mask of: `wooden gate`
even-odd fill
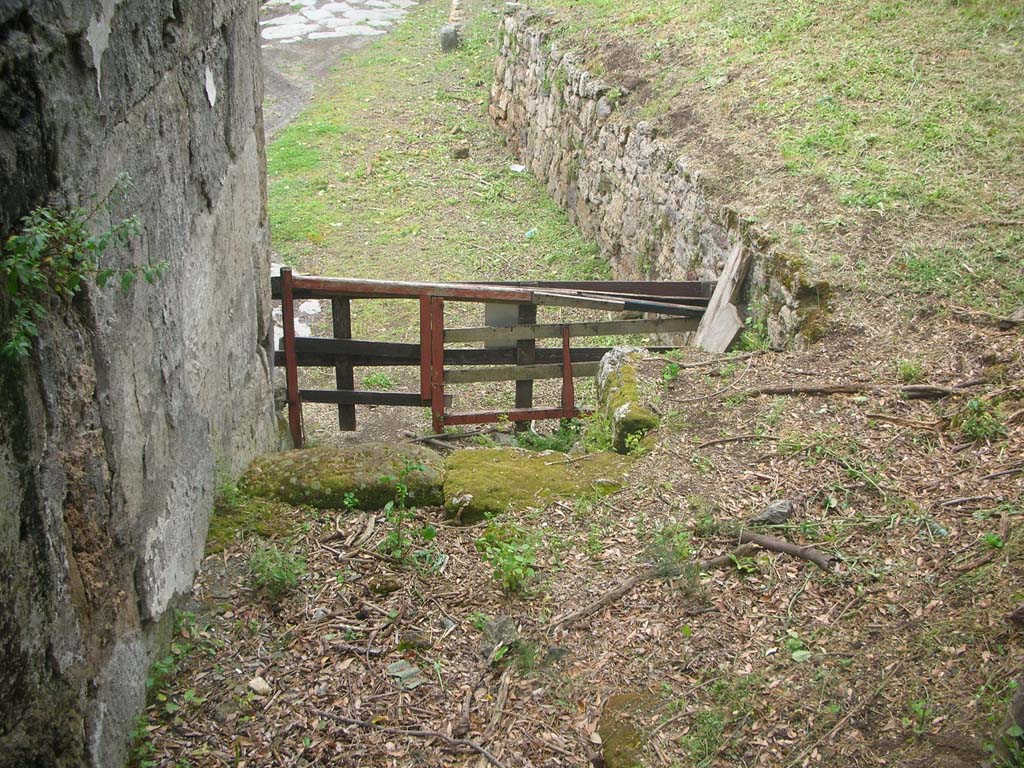
[[[593,375],[608,347],[572,347],[572,339],[606,335],[690,332],[695,331],[715,288],[715,282],[580,281],[475,283],[425,283],[298,276],[284,267],[279,278],[272,278],[272,294],[282,304],[283,340],[274,360],[286,370],[289,427],[296,447],[302,446],[302,402],[337,404],[341,430],[355,430],[355,406],[364,404],[430,407],[434,432],[441,432],[445,426],[574,417],[580,413],[575,404],[573,377]],[[419,344],[353,339],[350,302],[363,299],[409,299],[419,303]],[[446,385],[498,381],[516,381],[515,408],[503,411],[452,412]],[[364,366],[419,366],[419,389],[416,393],[355,390],[354,368]],[[332,303],[332,338],[296,337],[294,322],[296,300],[325,299]],[[537,323],[537,309],[544,306],[573,308],[640,316],[636,319],[595,320],[587,322]],[[445,302],[467,302],[485,305],[486,324],[478,327],[446,328]],[[336,389],[299,389],[299,367],[333,367],[335,372]],[[533,382],[537,379],[562,379],[560,404],[556,407],[536,408],[533,403]],[[560,347],[537,347],[537,339],[560,339]],[[447,345],[483,343],[483,348],[452,348]]]

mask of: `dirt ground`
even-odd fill
[[[669,358],[653,356],[643,365],[645,399],[661,414],[662,424],[649,448],[637,455],[623,490],[511,511],[472,528],[445,524],[438,509],[413,510],[406,531],[430,531],[398,559],[387,553],[395,523],[380,513],[286,509],[293,534],[275,544],[305,559],[295,587],[276,600],[254,582],[251,569],[266,543],[245,536],[205,561],[188,611],[181,614],[170,656],[155,671],[147,717],[139,732],[137,764],[168,766],[721,766],[981,766],[1024,665],[1024,637],[1011,612],[1023,601],[1024,345],[1019,324],[1002,328],[986,313],[890,286],[884,292],[840,282],[832,323],[824,339],[804,351],[773,353],[757,347],[717,357],[689,349]],[[797,556],[739,544],[752,519],[776,500],[792,502],[789,516],[757,531],[822,553],[824,568]],[[424,415],[361,412],[360,419],[398,440],[404,429],[424,429]],[[326,409],[310,423],[328,442],[334,416]],[[242,504],[228,483],[220,503]],[[469,14],[491,6],[467,3]]]

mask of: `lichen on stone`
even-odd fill
[[[533,452],[515,448],[483,448],[454,451],[446,460],[444,490],[446,514],[463,524],[471,524],[492,515],[515,509],[544,504],[558,498],[570,498],[593,493],[610,493],[621,487],[629,460],[615,454],[601,453],[588,456],[574,457],[555,452]]]
[[[381,509],[387,502],[395,499],[399,474],[408,466],[415,467],[403,480],[408,488],[408,504],[412,506],[433,506],[442,504],[442,461],[438,454],[421,446],[367,443],[356,446],[340,448],[327,446],[287,451],[266,455],[255,460],[239,483],[239,488],[245,495],[326,509],[344,509],[354,506],[366,510]]]
[[[606,768],[643,768],[643,754],[649,738],[644,728],[644,719],[657,705],[657,697],[647,691],[621,693],[610,696],[603,707],[599,722],[598,731],[603,744],[603,757]]]
[[[635,347],[616,347],[602,358],[597,376],[598,394],[603,416],[610,422],[613,448],[620,453],[626,453],[646,434],[657,427],[659,423],[658,417],[641,403],[636,367],[636,363],[643,354],[643,350]]]

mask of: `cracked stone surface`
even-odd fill
[[[264,49],[311,40],[350,37],[369,37],[384,34],[389,27],[403,18],[408,8],[416,5],[416,0],[352,0],[348,2],[335,2],[319,3],[314,0],[268,0],[263,6],[261,25],[261,35]]]

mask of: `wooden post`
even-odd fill
[[[286,385],[289,427],[294,446],[301,449],[303,443],[302,434],[301,403],[298,385],[295,340],[293,290],[293,276],[291,268],[285,267],[281,269],[283,335],[286,371]]]
[[[443,317],[444,299],[437,297],[430,297],[431,313],[431,397],[432,427],[435,433],[440,433],[444,427],[444,413],[445,409],[443,380],[444,374],[444,322]]]
[[[536,357],[536,339],[525,339],[516,342],[516,348],[514,360],[516,365],[531,365],[535,363]],[[529,409],[533,407],[533,396],[534,384],[532,380],[517,380],[515,385],[516,389],[515,404],[515,409]],[[537,306],[531,303],[518,305],[518,324],[535,324],[537,320]],[[531,421],[521,421],[515,423],[514,427],[517,432],[530,431]]]
[[[335,298],[331,299],[333,332],[334,337],[347,340],[352,338],[351,313],[351,304],[349,298]],[[337,389],[341,391],[353,391],[355,387],[353,366],[350,357],[346,356],[337,359],[335,365]],[[354,405],[338,405],[339,427],[341,431],[356,431],[356,414]]]

